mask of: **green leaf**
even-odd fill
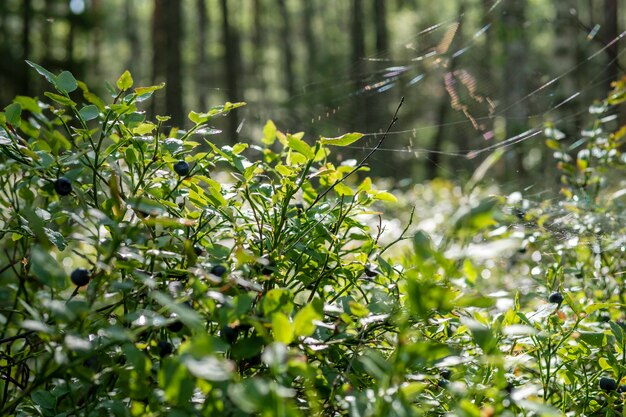
[[[132,130],[135,135],[145,135],[151,133],[156,127],[156,125],[150,122],[144,122],[146,123],[142,123],[138,126]]]
[[[18,96],[13,100],[22,106],[22,109],[30,112],[34,114],[40,114],[42,111],[37,100],[33,98],[25,96]]]
[[[45,96],[62,105],[72,106],[72,107],[76,106],[76,103],[70,99],[64,96],[57,94],[49,92],[44,92]]]
[[[4,108],[5,112],[6,121],[15,127],[18,127],[21,121],[20,116],[21,118],[22,106],[18,103],[12,103]]]
[[[302,140],[292,135],[288,135],[287,138],[289,147],[305,156],[309,160],[314,158],[315,155],[311,147]]]
[[[413,238],[413,245],[415,253],[419,260],[423,262],[431,257],[433,253],[432,244],[430,237],[424,231],[418,230],[415,234]]]
[[[44,227],[43,229],[50,242],[60,250],[64,250],[66,246],[66,244],[63,235],[60,233],[51,229]]]
[[[202,123],[208,120],[209,118],[206,114],[200,113],[194,111],[190,111],[188,115],[189,120],[191,121],[197,125]]]
[[[271,145],[275,142],[277,129],[273,121],[269,120],[268,120],[265,125],[263,129],[263,137],[262,142],[266,145]]]
[[[66,286],[66,274],[55,258],[53,258],[49,251],[37,245],[31,251],[31,255],[29,264],[31,265],[31,274],[42,283],[50,288],[59,289],[64,289]]]
[[[71,73],[67,71],[62,71],[56,78],[56,87],[63,92],[70,93],[74,91],[78,88],[77,81]]]
[[[96,105],[91,104],[91,105],[84,106],[79,112],[79,115],[84,119],[82,120],[87,121],[95,119],[99,116],[100,111]]]
[[[192,395],[195,386],[194,381],[187,368],[184,364],[180,363],[176,358],[168,358],[164,360],[158,373],[158,379],[159,385],[163,390],[166,400],[171,403],[176,405],[187,406]]]
[[[249,379],[246,379],[241,382],[236,384],[232,384],[228,386],[228,395],[233,402],[239,408],[246,413],[252,414],[267,407],[267,398],[270,389],[266,381],[259,378],[253,378]]]
[[[284,314],[280,312],[277,312],[272,315],[272,328],[274,336],[275,341],[284,343],[285,345],[289,345],[293,341],[294,335],[294,330],[292,325],[288,317]]]
[[[164,84],[163,82],[158,85],[146,87],[139,87],[135,88],[135,94],[140,95],[148,94],[163,88],[165,87],[165,82]]]
[[[601,347],[606,345],[606,338],[604,332],[598,332],[582,331],[578,333],[580,334],[580,340],[581,340],[589,345],[596,347]]]
[[[212,381],[225,381],[229,380],[234,368],[231,362],[211,356],[206,356],[203,358],[198,360],[190,356],[185,356],[184,362],[191,374],[201,379]]]
[[[50,72],[39,65],[27,60],[26,59],[26,63],[30,66],[34,68],[37,72],[43,76],[52,84],[56,86],[57,85],[56,76]]]
[[[116,83],[117,86],[119,90],[124,91],[125,91],[132,87],[133,83],[133,79],[129,71],[127,69],[118,79]]]
[[[231,355],[233,359],[245,359],[253,357],[260,353],[263,348],[264,344],[264,340],[262,338],[254,336],[255,337],[239,338],[231,348]]]
[[[47,410],[54,410],[56,406],[56,399],[50,392],[41,390],[37,390],[32,394],[31,398],[34,403]]]
[[[348,133],[341,136],[332,138],[321,137],[320,139],[321,143],[325,145],[342,146],[347,146],[355,142],[365,135],[361,133]]]
[[[316,309],[313,304],[308,304],[301,309],[301,310],[297,312],[294,318],[294,331],[296,336],[310,336],[315,331],[316,327],[313,321],[322,319],[322,315]]]
[[[398,201],[396,197],[392,194],[386,191],[381,191],[373,194],[373,198],[376,200],[394,203]]]
[[[268,317],[278,311],[282,312],[287,315],[290,315],[293,309],[292,295],[290,291],[285,289],[276,288],[269,291],[262,300],[262,309],[264,313]]]

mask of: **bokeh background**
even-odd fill
[[[378,142],[402,96],[406,97],[399,120],[369,165],[375,175],[415,181],[438,177],[466,180],[491,151],[499,147],[506,152],[492,173],[494,180],[516,187],[556,180],[549,151],[544,147],[542,129],[550,122],[563,134],[562,139],[575,144],[586,125],[589,105],[606,96],[612,81],[624,75],[623,38],[626,27],[626,1],[617,0],[203,0],[1,0],[0,5],[0,102],[3,108],[15,95],[41,95],[47,85],[24,61],[29,59],[52,71],[68,70],[101,92],[127,68],[139,86],[167,82],[146,111],[151,114],[169,114],[173,125],[185,127],[189,110],[202,111],[226,101],[246,101],[249,105],[216,124],[223,134],[214,136],[216,143],[255,142],[266,120],[270,118],[284,131],[305,131],[310,142],[320,135],[333,136],[352,130],[369,133],[363,143],[339,154],[339,158],[361,158]]]

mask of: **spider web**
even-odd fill
[[[551,45],[544,45],[541,51],[535,45],[527,45],[527,59],[516,63],[525,74],[523,96],[512,101],[507,98],[508,89],[498,66],[492,64],[485,73],[479,73],[477,62],[483,59],[488,35],[495,36],[497,22],[507,11],[503,9],[504,1],[497,1],[480,20],[487,23],[472,29],[464,16],[469,10],[456,18],[429,25],[424,29],[396,42],[404,48],[404,58],[391,51],[367,57],[342,69],[338,78],[320,79],[301,87],[299,93],[289,98],[286,105],[289,115],[282,123],[291,131],[303,130],[329,136],[356,129],[366,134],[371,140],[352,146],[354,158],[371,150],[386,126],[401,96],[406,97],[407,104],[400,114],[400,121],[378,153],[379,158],[372,166],[390,164],[389,159],[427,159],[436,153],[448,158],[468,160],[501,148],[514,148],[528,141],[539,143],[543,138],[544,123],[550,121],[558,128],[573,136],[578,135],[589,105],[595,100],[604,98],[611,80],[604,77],[603,69],[611,64],[605,52],[625,36],[626,32],[608,41],[599,40],[600,23],[583,24],[585,29],[575,28],[566,42],[578,43],[580,51],[576,61],[562,70],[556,70],[549,65],[538,65],[537,62],[555,59]],[[529,30],[542,30],[536,37],[545,36],[556,31],[558,25],[569,24],[547,16],[548,11],[527,18],[523,26]],[[353,122],[355,102],[361,100],[367,102],[378,125],[372,130],[365,131]],[[511,122],[512,116],[506,113],[521,104],[528,113],[519,124],[527,128],[508,137],[497,124]],[[447,140],[441,150],[429,144],[438,130],[443,128],[464,131],[465,142]],[[432,108],[440,105],[446,109],[446,121],[438,124]],[[446,176],[454,176],[449,167],[440,167]],[[576,9],[569,9],[570,17],[578,19]],[[579,82],[575,89],[570,88],[577,77]],[[333,95],[322,103],[322,96],[327,94]],[[414,106],[421,101],[429,105]]]
[[[613,59],[606,53],[626,36],[626,31],[611,39],[602,39],[602,23],[597,17],[583,16],[573,7],[560,15],[550,8],[529,10],[522,27],[534,36],[525,45],[525,58],[508,64],[519,66],[521,94],[512,95],[503,71],[508,62],[496,62],[496,56],[507,56],[503,51],[487,51],[491,37],[499,37],[506,28],[501,21],[507,17],[506,1],[500,0],[484,11],[476,6],[461,11],[456,17],[437,22],[421,22],[423,29],[399,39],[389,51],[368,56],[339,69],[331,79],[320,77],[303,86],[286,102],[288,117],[279,122],[289,131],[300,131],[327,136],[334,136],[352,130],[362,131],[367,136],[338,157],[361,159],[373,149],[387,125],[401,97],[407,98],[398,121],[368,164],[374,176],[412,177],[415,166],[436,165],[438,175],[467,182],[489,155],[497,151],[504,151],[500,165],[492,167],[494,177],[485,176],[483,183],[496,184],[504,190],[521,190],[524,198],[551,218],[554,239],[566,248],[577,244],[576,239],[592,232],[557,226],[568,223],[573,215],[562,207],[555,161],[544,144],[546,123],[550,122],[554,132],[562,132],[564,143],[572,143],[571,150],[580,145],[580,131],[590,123],[589,107],[595,101],[605,99],[610,81],[605,70],[623,56],[623,50]],[[616,245],[624,245],[624,239],[617,236],[619,222],[609,222],[599,235],[613,238]],[[367,123],[365,133],[362,125],[354,122],[364,109],[377,126]],[[606,131],[615,131],[617,115],[608,115]],[[534,228],[536,224],[522,218],[511,226]],[[506,124],[524,126],[519,132],[511,133]],[[440,144],[433,143],[440,131],[446,131]],[[481,14],[480,18],[465,18],[473,13]],[[542,45],[536,40],[547,39]],[[516,158],[521,162],[515,167]]]

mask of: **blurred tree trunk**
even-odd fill
[[[526,75],[528,49],[525,33],[525,10],[526,0],[514,0],[502,3],[503,12],[502,23],[502,40],[504,57],[503,88],[503,95],[504,115],[506,123],[506,137],[510,138],[523,132],[528,128],[527,120],[528,116],[527,102],[524,98],[527,92]],[[523,143],[517,143],[505,156],[505,163],[507,167],[507,177],[512,178],[519,178],[524,175],[523,158],[524,154]]]
[[[604,30],[604,43],[608,45],[619,36],[618,23],[618,0],[604,0],[604,22],[603,26]],[[609,61],[605,68],[605,77],[607,92],[610,91],[610,83],[619,77],[619,42],[616,41],[607,48],[608,59]]]
[[[24,61],[30,58],[31,44],[31,39],[30,35],[31,31],[31,18],[33,13],[31,0],[23,0],[22,7],[22,53],[20,67],[24,67],[21,72],[19,93],[25,95],[30,95],[31,92],[29,78],[30,71],[26,70]]]
[[[385,0],[374,0],[374,15],[376,31],[376,50],[379,56],[382,56],[388,49],[388,38],[387,17],[386,5]]]
[[[315,9],[313,6],[313,0],[304,0],[304,14],[303,18],[304,34],[307,53],[307,83],[311,84],[313,81],[313,75],[317,68],[317,55],[315,37],[313,27],[313,21],[315,17]]]
[[[88,66],[90,74],[96,79],[101,79],[101,56],[100,54],[102,49],[101,45],[102,35],[101,22],[102,18],[101,9],[102,9],[101,0],[92,0],[90,13],[94,16],[94,24],[91,29],[91,31],[93,45],[90,59],[88,59]]]
[[[572,47],[572,39],[576,39],[579,32],[577,18],[569,12],[571,5],[566,2],[555,2],[556,20],[553,47],[554,60],[552,66],[555,74],[566,74],[569,69],[579,66],[577,71],[570,76],[566,76],[559,80],[557,94],[555,98],[557,104],[562,102],[576,92],[584,92],[583,86],[588,83],[586,52],[580,48],[579,43]],[[585,117],[584,113],[579,112],[580,108],[576,100],[565,103],[562,107],[564,111],[581,115],[576,118],[577,122],[562,127],[568,135],[576,135],[582,126],[580,124]],[[546,147],[546,157],[549,151]]]
[[[43,50],[42,65],[46,68],[51,68],[52,64],[52,58],[51,53],[52,49],[52,35],[51,26],[52,22],[48,19],[54,19],[53,13],[54,11],[54,0],[45,0],[44,5],[44,20],[42,34]]]
[[[171,116],[171,124],[177,126],[182,126],[184,122],[182,98],[182,76],[181,72],[182,62],[181,50],[182,26],[181,5],[180,0],[155,0],[153,13],[152,26],[153,70],[152,83],[156,84],[164,80],[166,84],[165,95],[165,103],[154,100],[154,109],[157,114],[165,114]]]
[[[225,53],[224,60],[224,68],[228,93],[228,101],[235,102],[241,100],[239,92],[238,79],[240,72],[238,67],[239,53],[239,42],[237,33],[230,23],[229,18],[228,0],[221,0],[222,10],[222,41]],[[236,112],[231,112],[228,117],[229,123],[228,135],[231,143],[236,143],[236,139],[238,127],[238,120]]]
[[[367,124],[368,119],[367,114],[367,107],[366,92],[363,90],[366,85],[366,72],[367,70],[364,59],[366,54],[365,49],[365,38],[364,23],[363,4],[362,0],[352,0],[352,7],[351,32],[351,44],[352,48],[351,55],[352,63],[356,76],[355,78],[356,82],[354,87],[359,94],[356,96],[353,123],[352,128],[361,131],[368,131]]]
[[[155,0],[152,18],[152,75],[151,84],[154,85],[165,81],[165,76],[167,64],[167,35],[164,29],[166,25],[166,4],[168,0]],[[160,95],[156,94],[152,101],[151,110],[153,114],[165,115],[167,110],[163,100]]]
[[[196,89],[198,96],[198,111],[207,111],[207,86],[210,72],[207,63],[207,53],[208,35],[207,37],[209,21],[208,11],[206,5],[206,0],[196,0],[196,6],[198,18],[197,51],[196,74]]]
[[[293,68],[293,57],[291,33],[290,17],[285,0],[277,0],[278,9],[281,16],[282,23],[280,36],[281,36],[283,55],[283,68],[285,72],[286,90],[290,98],[295,95],[295,84]]]
[[[140,62],[139,58],[141,57],[141,46],[138,31],[137,29],[138,25],[136,11],[136,3],[132,1],[126,1],[124,4],[125,32],[126,38],[130,48],[129,57],[128,55],[125,67],[132,73],[134,77],[138,76],[137,72],[141,70],[138,66]]]
[[[181,0],[165,0],[166,26],[165,25],[166,34],[166,49],[164,52],[166,55],[166,109],[174,125],[182,127],[185,120],[183,108],[182,65],[182,19]]]
[[[262,68],[263,62],[264,40],[263,13],[262,0],[253,0],[253,37],[252,41],[253,45],[253,68]],[[261,71],[257,71],[257,73],[261,73]],[[259,75],[261,79],[263,78]]]
[[[433,139],[431,147],[432,152],[428,158],[426,168],[426,175],[428,179],[433,179],[437,177],[440,166],[444,140],[448,129],[446,124],[452,105],[452,98],[448,90],[447,79],[449,84],[456,84],[457,82],[454,74],[456,69],[459,57],[455,57],[448,51],[443,51],[450,55],[443,81],[442,86],[447,93],[443,97],[439,103],[436,122],[437,130]],[[461,5],[458,12],[459,20],[451,46],[454,45],[463,45],[461,26],[462,27],[465,6]]]
[[[75,45],[77,25],[76,25],[78,17],[68,7],[67,10],[66,20],[68,24],[69,28],[66,39],[65,38],[66,44],[65,48],[66,50],[66,55],[65,62],[62,64],[64,68],[71,72],[78,73],[77,68],[75,57]]]

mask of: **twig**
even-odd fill
[[[392,119],[386,130],[377,144],[359,163],[358,165],[340,179],[336,181],[327,189],[323,193],[319,194],[316,198],[307,209],[308,211],[339,184],[345,180],[355,172],[364,166],[366,162],[381,146],[386,138],[387,135],[392,127],[398,120],[397,115],[404,101],[404,95],[401,99]]]

